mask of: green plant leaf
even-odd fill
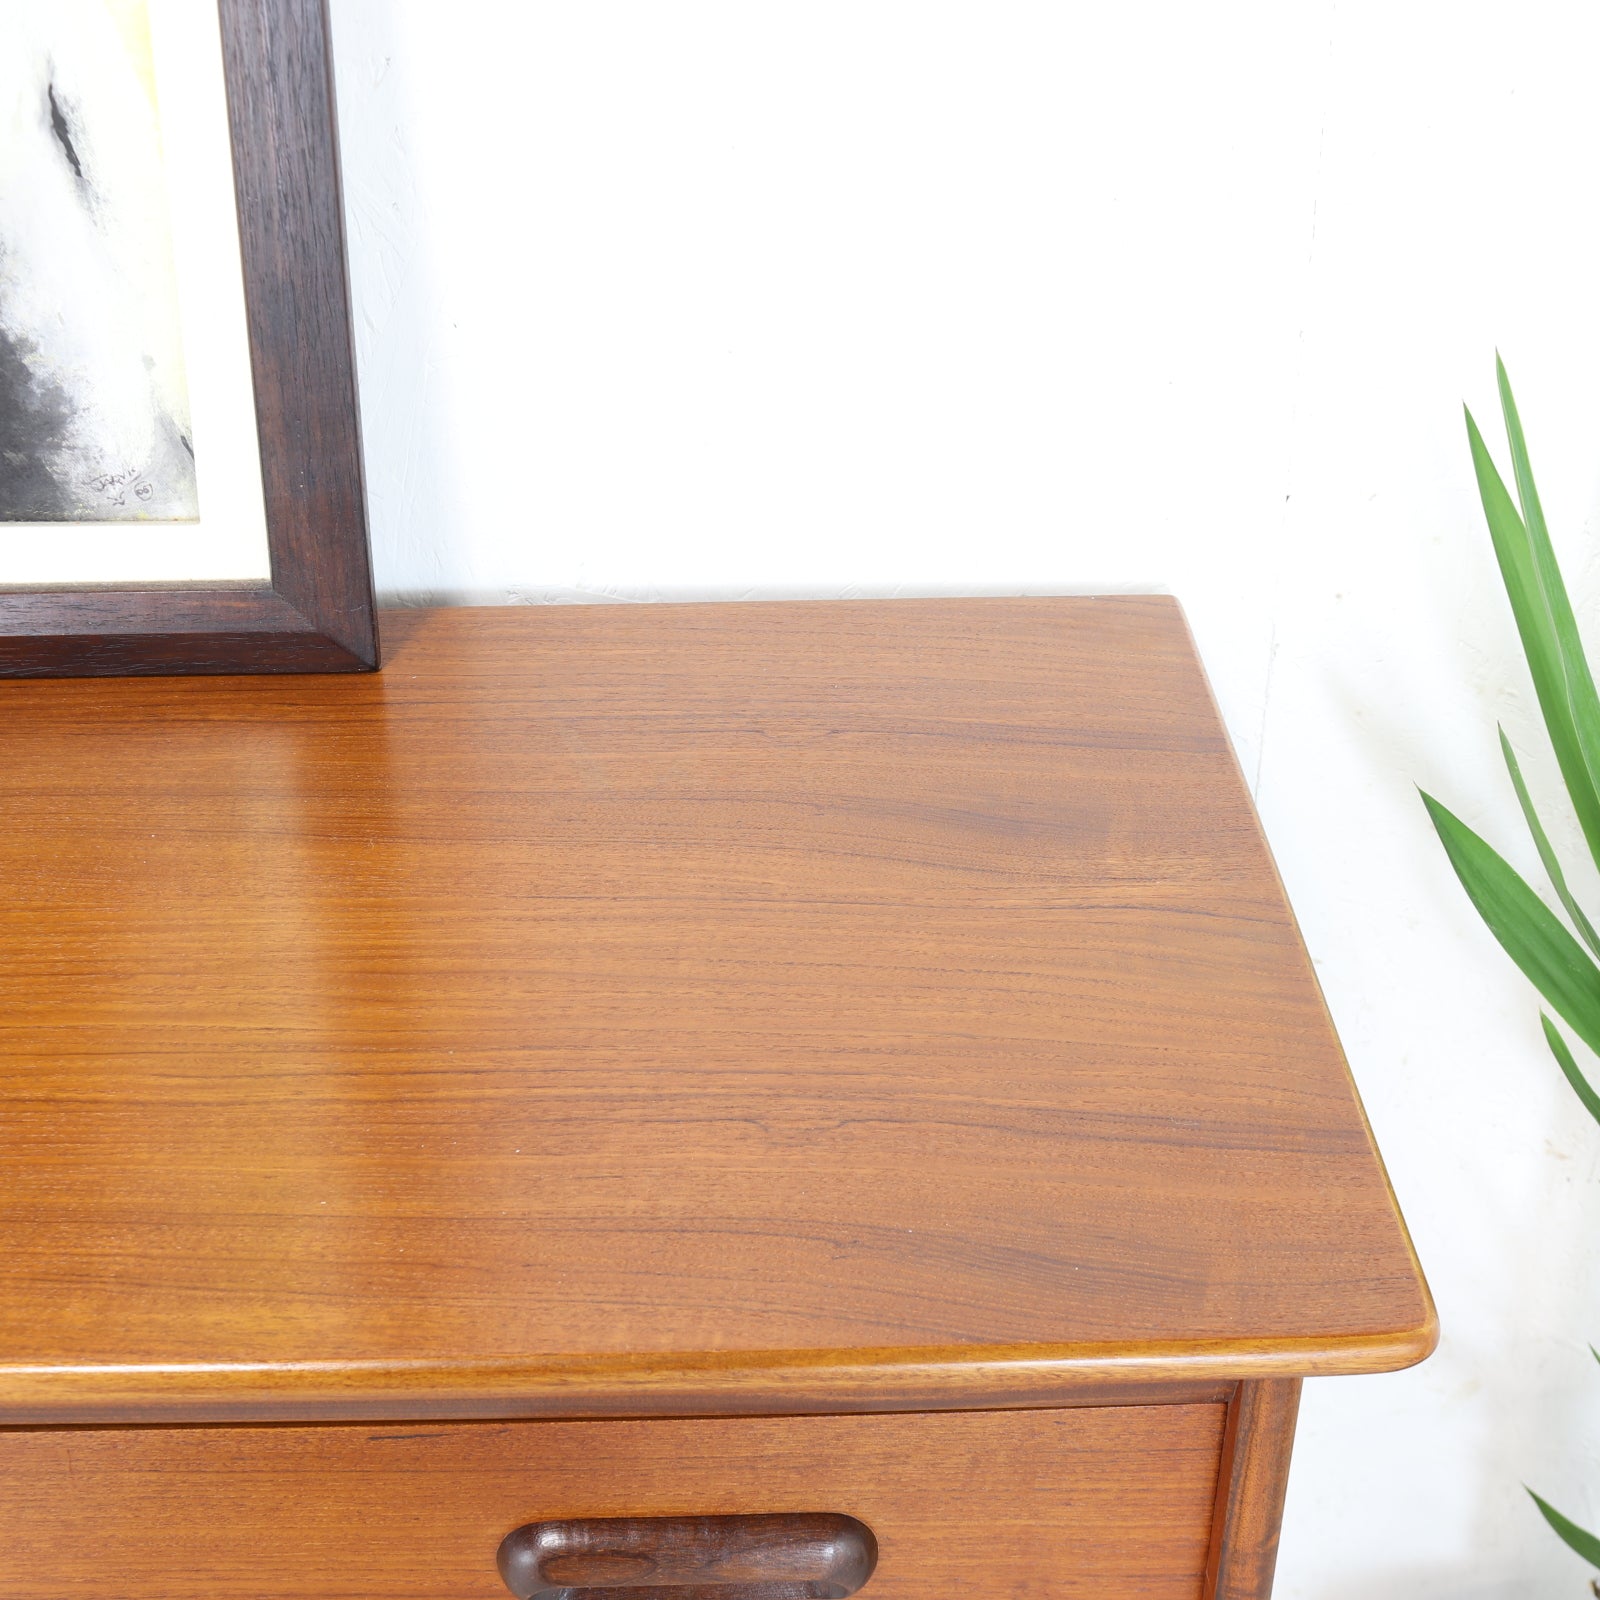
[[[1501,747],[1520,805],[1549,878],[1574,925],[1592,952],[1600,957],[1600,939],[1580,906],[1570,892],[1562,868],[1533,805],[1514,752],[1502,727],[1499,731]]]
[[[1486,924],[1508,954],[1555,1010],[1590,1048],[1600,1053],[1600,970],[1546,904],[1483,839],[1425,792],[1423,799],[1453,867]]]
[[[1504,364],[1496,353],[1497,382],[1527,538],[1556,637],[1566,684],[1567,698],[1591,786],[1600,792],[1600,700],[1577,626],[1576,619],[1548,533],[1527,452],[1522,426]]]
[[[1530,1489],[1528,1492],[1549,1524],[1569,1547],[1595,1567],[1600,1568],[1600,1540],[1562,1515]]]
[[[1600,790],[1579,738],[1567,668],[1549,596],[1547,578],[1526,527],[1468,409],[1466,416],[1468,437],[1484,512],[1545,725],[1566,787],[1593,859],[1600,865]],[[1582,655],[1573,627],[1573,639],[1578,657]]]
[[[1585,1107],[1596,1121],[1600,1123],[1600,1098],[1578,1067],[1570,1048],[1549,1017],[1541,1013],[1541,1020],[1548,1043],[1563,1073]]]

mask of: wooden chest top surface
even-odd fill
[[[1397,1368],[1432,1348],[1434,1314],[1293,922],[1175,603],[1122,598],[456,610],[390,616],[385,671],[376,677],[45,681],[0,683],[0,1200],[0,1421],[627,1413],[1031,1403],[1089,1384]]]

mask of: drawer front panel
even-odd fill
[[[10,1600],[509,1600],[494,1561],[502,1537],[521,1524],[551,1519],[838,1512],[864,1521],[879,1541],[879,1566],[862,1593],[874,1600],[1198,1600],[1210,1533],[1225,1407],[1193,1404],[1044,1411],[677,1420],[0,1432],[0,1598]]]

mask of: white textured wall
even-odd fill
[[[1283,1543],[1279,1595],[1313,1600],[1474,1600],[1584,1593],[1584,1567],[1541,1528],[1519,1482],[1600,1524],[1600,1276],[1600,1141],[1545,1057],[1532,996],[1477,925],[1429,836],[1411,785],[1420,780],[1531,864],[1493,743],[1496,718],[1534,749],[1538,730],[1471,486],[1458,402],[1491,419],[1493,345],[1512,363],[1552,522],[1582,598],[1594,602],[1600,480],[1599,18],[1568,0],[1500,6],[1367,0],[1099,6],[1007,0],[650,1],[334,0],[366,434],[380,584],[392,597],[513,601],[1167,589],[1186,604],[1438,1299],[1445,1336],[1435,1359],[1408,1375],[1309,1385]]]

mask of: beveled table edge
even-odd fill
[[[1218,1391],[1244,1380],[1388,1372],[1422,1361],[1437,1345],[1438,1325],[1430,1302],[1426,1320],[1416,1328],[1385,1334],[1238,1342],[1187,1341],[1137,1344],[711,1353],[522,1359],[79,1365],[0,1365],[0,1426],[213,1422],[548,1418],[596,1419],[657,1416],[793,1414],[1046,1407],[1173,1400],[1175,1386]]]

